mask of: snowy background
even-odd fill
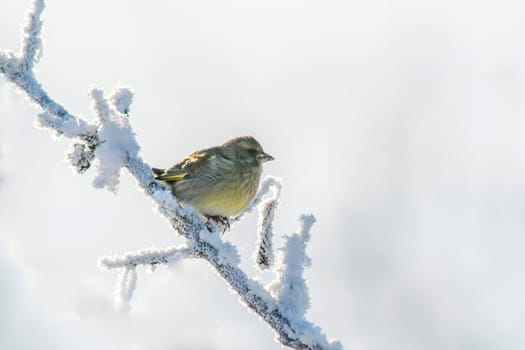
[[[74,114],[90,115],[88,89],[92,83],[110,90],[119,82],[135,89],[131,118],[144,159],[154,166],[167,166],[195,150],[243,134],[253,134],[276,159],[264,172],[283,178],[285,190],[275,224],[277,235],[296,231],[298,214],[312,211],[317,217],[308,251],[314,262],[308,273],[312,307],[306,316],[349,349],[370,350],[396,349],[509,350],[525,348],[525,257],[523,253],[525,218],[525,5],[520,1],[357,1],[156,1],[147,3],[118,0],[69,1],[48,0],[44,18],[44,56],[36,70],[47,91]],[[90,186],[94,174],[74,175],[63,160],[69,142],[54,142],[47,132],[33,128],[37,110],[0,77],[0,335],[0,349],[73,349],[190,350],[280,349],[269,329],[243,307],[203,261],[186,261],[169,270],[161,267],[151,276],[140,269],[132,314],[125,316],[113,310],[116,273],[99,271],[97,257],[151,246],[162,247],[179,242],[125,173],[117,196]],[[28,3],[20,0],[2,0],[0,15],[0,48],[18,49],[19,27]],[[241,247],[244,267],[251,272],[256,220],[252,215],[224,236]]]

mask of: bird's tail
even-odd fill
[[[154,168],[152,168],[152,172],[153,172],[155,178],[158,179],[158,177],[164,173],[164,169]]]

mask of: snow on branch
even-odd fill
[[[42,53],[43,47],[40,34],[42,27],[41,15],[44,9],[44,1],[35,1],[33,4],[33,8],[26,13],[26,25],[23,29],[24,36],[21,47],[21,52],[25,60],[21,61],[23,64],[22,68],[26,71],[32,71],[35,63],[37,63]]]
[[[98,171],[92,186],[99,188],[106,188],[116,194],[121,169],[125,166],[128,159],[137,157],[140,148],[136,141],[135,136],[130,125],[127,115],[122,113],[120,110],[128,111],[132,94],[131,90],[122,87],[116,89],[112,94],[111,102],[105,98],[102,90],[95,88],[91,89],[92,107],[98,126],[98,136],[100,144],[95,153]],[[123,103],[117,96],[128,96]]]
[[[4,74],[8,80],[12,82],[25,92],[31,100],[39,105],[45,110],[61,119],[75,118],[59,104],[52,100],[42,88],[34,77],[33,67],[42,51],[41,31],[42,27],[41,15],[44,8],[44,0],[34,0],[26,15],[26,23],[22,30],[22,39],[20,52],[17,54],[9,50],[0,50],[0,73]]]
[[[119,310],[126,312],[131,308],[131,301],[136,284],[137,280],[137,273],[135,267],[126,267],[121,270],[117,283],[116,296],[116,305]]]
[[[285,243],[284,247],[280,249],[279,262],[276,268],[277,277],[270,285],[270,289],[278,301],[283,311],[290,316],[298,316],[303,317],[310,305],[307,285],[303,275],[304,269],[311,264],[310,258],[306,255],[306,245],[310,237],[310,230],[315,220],[315,216],[311,215],[302,215],[299,220],[300,221],[299,232],[290,236],[285,236]]]
[[[273,229],[273,223],[275,214],[281,194],[282,189],[282,185],[280,181],[273,177],[267,177],[261,186],[260,196],[256,197],[259,203],[259,218],[257,232],[256,251],[255,249],[254,258],[255,262],[260,269],[263,270],[269,269],[273,263],[274,258],[273,251],[273,245],[272,241],[274,232]],[[271,195],[264,201],[261,200],[262,196],[269,192],[270,188],[273,190]]]
[[[306,281],[303,276],[304,269],[310,265],[310,259],[306,256],[305,249],[310,237],[310,229],[316,219],[311,215],[301,215],[298,233],[287,237],[284,247],[279,251],[278,262],[274,269],[277,278],[266,288],[258,280],[249,277],[240,267],[240,257],[234,245],[222,239],[223,225],[212,220],[207,220],[190,206],[182,206],[172,194],[169,188],[155,180],[150,167],[139,155],[140,149],[130,123],[130,108],[134,93],[129,88],[118,87],[107,97],[101,89],[92,88],[90,92],[92,103],[93,118],[89,120],[75,116],[50,97],[35,78],[33,68],[43,52],[41,39],[43,0],[34,0],[26,17],[20,53],[0,49],[0,73],[26,94],[28,98],[41,108],[36,125],[51,131],[53,135],[73,140],[72,147],[67,156],[75,170],[82,173],[96,164],[96,173],[93,187],[104,188],[116,193],[121,173],[124,168],[135,178],[138,186],[153,203],[160,216],[167,220],[175,232],[186,239],[185,245],[160,249],[145,249],[117,256],[100,257],[99,266],[104,270],[120,270],[117,286],[117,300],[122,307],[129,307],[138,277],[137,266],[155,267],[161,264],[168,266],[176,261],[189,258],[203,259],[226,281],[232,291],[238,295],[241,302],[254,312],[274,330],[276,337],[281,344],[296,349],[321,350],[340,350],[344,347],[338,342],[329,340],[319,327],[304,318],[310,303]],[[278,179],[269,176],[262,181],[258,192],[248,209],[237,218],[232,219],[232,223],[240,220],[255,208],[259,208],[258,238],[256,260],[261,268],[270,268],[273,260],[273,220],[280,198],[282,185]]]
[[[22,40],[19,54],[9,50],[0,50],[0,73],[4,74],[6,78],[27,94],[28,98],[42,108],[43,112],[38,115],[37,126],[48,129],[56,136],[63,135],[76,140],[67,156],[73,167],[79,172],[84,172],[89,168],[94,157],[94,152],[99,143],[96,132],[96,126],[80,118],[76,118],[61,105],[52,99],[48,95],[35,78],[33,68],[43,50],[41,37],[42,23],[41,17],[44,7],[44,0],[37,0],[32,2],[31,6],[26,15],[26,23],[22,30]]]
[[[40,0],[38,1],[34,1],[29,9],[26,13],[25,25],[22,30],[23,39],[22,40],[19,54],[17,55],[10,51],[5,50],[0,52],[0,71],[10,78],[25,73],[32,73],[34,64],[37,62],[41,55],[42,49],[41,34],[42,24],[41,15],[44,8],[44,1]]]
[[[147,266],[154,266],[158,264],[170,264],[182,258],[190,257],[194,250],[185,246],[179,247],[172,246],[165,249],[154,249],[156,248],[143,249],[136,252],[127,253],[121,256],[104,256],[99,259],[99,267],[104,270],[128,268],[133,268],[140,265]]]
[[[185,246],[177,247],[172,246],[165,249],[154,249],[156,248],[143,249],[136,252],[127,253],[122,256],[107,256],[99,258],[99,265],[101,269],[106,270],[115,269],[120,270],[119,277],[117,282],[116,297],[116,305],[118,309],[125,312],[131,308],[131,301],[137,281],[137,275],[136,268],[141,265],[149,267],[153,271],[157,265],[162,264],[170,266],[183,258],[191,257],[193,250]]]

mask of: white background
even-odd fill
[[[508,350],[525,348],[525,257],[523,253],[525,218],[525,9],[524,1],[390,1],[198,0],[156,1],[102,0],[82,1],[48,0],[45,14],[44,55],[36,70],[45,90],[74,114],[90,116],[88,90],[92,84],[110,90],[120,82],[136,91],[131,117],[144,160],[157,167],[166,167],[196,149],[218,144],[233,136],[252,134],[275,159],[264,172],[283,178],[285,191],[275,225],[278,235],[294,232],[301,212],[313,212],[318,219],[308,251],[314,263],[307,272],[312,306],[307,316],[333,338],[340,339],[346,349],[379,350],[387,349]],[[116,273],[98,271],[97,257],[151,246],[162,247],[179,242],[125,172],[117,195],[91,188],[92,173],[74,176],[63,159],[69,142],[51,140],[49,133],[32,127],[37,111],[1,77],[0,84],[0,349],[121,349],[144,350],[185,349],[279,349],[271,331],[241,305],[222,280],[201,261],[186,261],[171,269],[160,268],[152,275],[140,269],[133,310],[127,317],[113,310]],[[18,49],[19,29],[27,3],[19,0],[2,0],[0,15],[0,48]],[[224,235],[240,247],[244,267],[251,272],[256,219],[253,215]]]

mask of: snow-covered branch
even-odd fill
[[[309,267],[311,263],[310,259],[306,254],[306,245],[310,237],[310,230],[315,221],[315,216],[311,215],[301,215],[298,233],[285,237],[285,246],[280,250],[279,261],[276,279],[270,285],[270,289],[275,296],[279,303],[283,312],[291,317],[304,316],[310,305],[307,286],[303,274],[305,267]]]
[[[305,313],[309,305],[308,290],[303,275],[304,268],[311,264],[305,250],[310,237],[310,229],[315,220],[312,216],[305,215],[301,217],[298,233],[287,237],[285,245],[280,251],[278,261],[274,268],[276,278],[267,288],[248,276],[240,267],[240,258],[235,246],[221,238],[220,233],[224,231],[224,225],[205,218],[189,206],[182,207],[168,188],[155,180],[150,167],[139,155],[140,148],[135,138],[129,119],[133,93],[129,88],[118,87],[107,97],[102,89],[92,88],[90,94],[92,102],[93,119],[87,120],[73,115],[48,95],[34,76],[33,67],[42,54],[41,30],[42,26],[41,14],[44,8],[44,0],[34,0],[27,16],[20,50],[17,54],[6,50],[0,51],[0,72],[20,89],[42,110],[37,119],[37,125],[51,131],[54,135],[73,140],[72,148],[67,157],[76,171],[83,172],[96,165],[96,173],[93,186],[117,192],[121,174],[124,167],[135,178],[139,187],[154,204],[160,215],[165,218],[179,235],[186,238],[184,246],[161,249],[147,249],[112,257],[102,257],[99,261],[100,268],[120,270],[116,297],[122,304],[129,304],[137,281],[137,267],[167,265],[184,258],[198,258],[206,260],[224,279],[245,305],[261,317],[274,331],[281,344],[297,349],[343,349],[338,341],[329,341],[320,328],[305,319]],[[271,267],[273,259],[273,218],[280,199],[281,183],[277,178],[269,177],[262,181],[258,193],[245,213],[233,219],[232,224],[241,219],[255,208],[259,208],[258,242],[256,256],[257,263],[264,268]]]
[[[259,219],[257,233],[256,249],[254,253],[254,258],[255,262],[260,269],[263,270],[269,269],[273,263],[274,258],[273,253],[273,245],[272,241],[274,232],[273,229],[273,223],[275,214],[281,194],[282,186],[281,182],[278,179],[272,178],[267,178],[268,181],[263,182],[261,186],[261,196],[258,198],[262,198],[262,194],[266,194],[271,188],[273,189],[272,194],[268,196],[266,200],[259,200]]]
[[[121,256],[107,256],[99,258],[99,265],[103,270],[120,269],[130,267],[135,267],[140,265],[147,266],[154,266],[158,264],[170,264],[180,259],[184,258],[191,257],[194,250],[185,246],[181,247],[172,247],[174,246],[163,249],[157,249],[153,248],[140,250],[136,252],[127,253]]]
[[[194,250],[185,246],[177,247],[172,246],[165,249],[157,249],[153,248],[138,250],[140,251],[127,253],[121,256],[107,256],[99,258],[99,265],[101,269],[106,270],[116,269],[120,271],[119,277],[117,282],[116,297],[116,303],[118,308],[123,311],[127,311],[131,307],[130,304],[137,281],[137,274],[136,270],[137,266],[146,266],[153,270],[156,266],[161,264],[169,266],[182,259],[191,257]]]

